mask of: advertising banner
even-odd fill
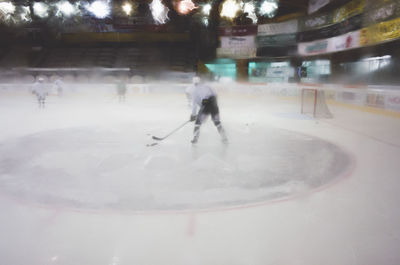
[[[291,67],[286,66],[282,67],[273,67],[267,68],[266,75],[268,77],[275,77],[288,78],[294,76],[294,69]]]
[[[335,24],[330,26],[314,30],[306,31],[298,33],[298,34],[297,38],[298,42],[308,42],[320,39],[325,39],[339,35],[340,35],[340,22],[339,24]]]
[[[384,22],[379,23],[373,26],[378,42],[381,42],[395,39],[400,38],[400,18],[396,18],[396,19]]]
[[[397,14],[396,9],[397,11],[398,6],[400,6],[400,2],[390,1],[389,2],[379,5],[378,4],[374,2],[376,4],[371,4],[363,16],[364,18],[364,23],[363,21],[364,26],[366,26],[394,18]]]
[[[353,48],[360,47],[360,31],[354,31],[339,36],[327,39],[304,43],[298,43],[298,53],[301,55],[313,55],[318,54],[335,52]]]
[[[361,14],[352,17],[340,23],[334,24],[329,26],[314,30],[306,31],[298,33],[298,42],[306,42],[315,40],[320,39],[325,39],[333,37],[344,34],[348,32],[354,31],[360,29],[362,25],[362,16]]]
[[[360,30],[360,45],[363,46],[369,45],[375,43],[374,35],[373,37],[369,28],[364,28]]]
[[[340,91],[342,92],[337,92],[335,95],[337,101],[346,103],[360,105],[362,106],[366,104],[366,96],[364,93],[360,92],[344,91]]]
[[[224,27],[220,27],[218,28],[218,32],[219,36],[237,36],[256,35],[257,33],[257,25],[249,25],[247,26],[242,26]]]
[[[299,20],[295,19],[294,20],[290,20],[285,22],[264,24],[258,25],[258,34],[259,36],[272,35],[286,34],[295,33],[298,31],[298,21]]]
[[[363,29],[361,31],[361,45],[369,45],[400,38],[400,18],[397,18],[392,20],[379,23]]]
[[[231,37],[220,37],[221,48],[234,48],[251,47],[255,47],[255,36],[233,36]]]
[[[256,48],[254,47],[244,47],[240,48],[233,48],[235,49],[229,48],[218,48],[216,49],[216,53],[218,58],[224,58],[243,59],[252,58],[256,57]]]
[[[329,49],[328,47],[329,52],[333,52],[340,51],[348,49],[360,47],[360,31],[353,31],[355,32],[351,32],[329,39],[329,44],[330,42]]]
[[[400,111],[400,96],[398,95],[387,95],[385,98],[385,108],[388,109],[398,111]]]
[[[327,14],[323,14],[311,16],[306,16],[300,19],[299,20],[299,31],[305,31],[319,28],[327,26],[332,24],[332,14],[325,13]]]
[[[308,14],[309,14],[313,13],[323,7],[327,5],[330,1],[331,0],[311,0],[309,1]]]
[[[282,35],[262,36],[257,36],[256,43],[257,43],[257,47],[279,46],[285,46],[292,45],[296,44],[297,40],[296,39],[296,34],[280,34]]]
[[[326,40],[322,40],[304,43],[299,43],[298,46],[298,53],[301,55],[311,55],[324,53],[328,53],[328,39],[324,39]]]
[[[383,94],[375,93],[368,93],[367,96],[366,101],[366,105],[369,106],[381,108],[384,108],[385,104],[385,99]]]
[[[339,8],[334,11],[333,19],[333,23],[338,23],[343,21],[353,16],[363,13],[366,4],[366,0],[354,0],[350,2]]]

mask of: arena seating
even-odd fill
[[[154,69],[155,65],[160,70],[192,71],[196,62],[188,46],[175,47],[171,45],[162,46],[111,48],[52,48],[47,50],[42,53],[42,60],[35,60],[40,62],[36,65],[30,65],[34,67],[104,67],[108,68],[119,67],[128,67],[135,71]]]

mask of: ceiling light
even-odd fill
[[[197,8],[194,3],[190,0],[181,0],[183,1],[179,1],[176,12],[177,11],[180,14],[185,15],[189,13],[194,9]]]
[[[275,0],[264,0],[259,9],[260,15],[269,17],[270,18],[274,17],[276,15],[278,8],[278,2]]]
[[[56,16],[60,16],[61,14],[68,17],[72,15],[77,13],[77,8],[71,4],[67,1],[61,1],[56,4],[57,9]]]
[[[8,2],[0,2],[0,13],[5,14],[12,14],[14,13],[16,8],[13,4],[14,3]]]
[[[211,4],[206,4],[202,6],[202,12],[203,14],[208,16],[210,13],[212,7]]]
[[[168,19],[168,15],[169,9],[162,4],[161,1],[162,0],[154,0],[148,5],[150,5],[150,9],[153,16],[153,18],[156,22],[160,24],[164,24]]]
[[[256,14],[255,12],[256,8],[255,7],[254,2],[246,2],[243,7],[243,11],[248,14],[247,17],[251,19],[252,19],[253,23],[257,23],[258,19]]]
[[[132,12],[133,7],[131,6],[133,5],[127,2],[122,6],[122,8],[125,13],[125,14],[129,16]]]
[[[226,17],[230,19],[233,19],[236,15],[240,9],[240,5],[237,1],[233,0],[225,0],[222,5],[222,7],[220,15],[222,17]]]
[[[104,18],[110,15],[111,9],[109,3],[105,1],[98,0],[88,5],[87,4],[85,8],[95,16],[95,17],[100,18]]]
[[[45,4],[41,2],[35,2],[33,6],[33,10],[35,15],[41,18],[44,18],[48,16],[48,6]]]

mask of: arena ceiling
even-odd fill
[[[309,0],[277,0],[279,5],[278,10],[276,16],[280,16],[285,15],[292,13],[305,13],[306,15]],[[30,7],[32,12],[32,6],[36,3],[45,2],[43,3],[50,4],[57,1],[43,0],[0,0],[0,2],[11,2],[17,5]],[[112,2],[112,5],[122,5],[128,1],[135,5],[151,4],[152,0],[103,0],[105,1]],[[196,5],[208,3],[215,7],[220,7],[225,0],[192,0]],[[170,12],[174,13],[174,9],[176,12],[176,7],[175,5],[178,0],[161,0],[162,3],[170,9]],[[85,0],[87,1],[79,0],[66,0],[72,4],[79,2],[88,3],[94,2],[94,0]],[[256,5],[260,5],[263,0],[253,0],[252,2]],[[192,15],[197,12],[191,12],[188,16]],[[250,0],[246,0],[242,2],[250,2]]]
[[[62,28],[71,21],[79,25],[83,20],[92,19],[97,19],[107,21],[120,22],[136,20],[137,25],[160,24],[167,24],[176,26],[180,28],[190,29],[193,22],[199,24],[203,24],[207,27],[233,25],[244,25],[276,22],[287,15],[297,14],[297,16],[306,15],[310,0],[277,0],[279,5],[272,16],[262,14],[261,7],[265,2],[274,0],[159,0],[0,0],[0,3],[13,3],[16,7],[14,14],[6,13],[0,8],[0,18],[5,25],[28,25],[28,27],[38,25],[41,27],[53,28],[58,29]],[[96,2],[102,2],[108,5],[108,13],[100,17],[88,9],[88,6]],[[222,15],[224,6],[228,1],[239,3],[240,7],[234,16],[230,17]],[[73,5],[77,12],[70,16],[63,16],[57,3],[68,3],[69,6]],[[36,10],[34,5],[41,4],[47,5],[48,9],[47,16],[41,16]],[[326,10],[340,5],[350,0],[330,0],[329,4],[322,9]],[[157,12],[162,14],[162,18],[156,18],[154,14],[154,7],[152,6],[155,2],[165,10]],[[132,6],[134,11],[131,14],[125,15],[123,7],[127,2]],[[29,13],[29,18],[25,21],[21,21],[22,6],[24,8],[23,12]],[[191,10],[190,8],[183,12],[180,8],[183,2],[187,5],[191,5]],[[252,14],[243,7],[248,4],[253,5]],[[210,8],[209,14],[204,15],[204,6],[209,4]]]

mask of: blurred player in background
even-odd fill
[[[43,77],[39,77],[32,87],[32,93],[36,95],[38,102],[39,108],[43,108],[45,107],[45,103],[46,97],[48,94],[47,88],[45,82],[44,84],[44,79]]]
[[[125,101],[126,91],[127,93],[127,87],[125,82],[122,77],[117,81],[117,93],[119,98],[119,102],[121,102]]]
[[[193,85],[186,90],[190,97],[192,101],[192,112],[190,118],[191,121],[195,121],[194,136],[191,142],[194,144],[198,142],[199,137],[200,133],[200,128],[203,122],[204,122],[208,115],[211,115],[212,120],[217,128],[223,142],[226,143],[228,142],[225,131],[221,124],[220,120],[219,109],[217,102],[217,96],[214,90],[209,86],[201,82],[200,77],[196,76],[193,79]],[[197,107],[200,107],[198,112],[196,115]]]
[[[64,88],[64,84],[63,79],[64,78],[60,77],[56,79],[54,83],[55,88],[57,93],[57,95],[61,97],[63,94]]]

